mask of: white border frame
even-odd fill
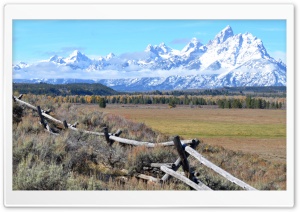
[[[5,207],[201,207],[292,207],[294,203],[294,96],[294,6],[290,4],[213,4],[179,3],[174,4],[166,3],[150,3],[146,4],[122,3],[116,4],[105,3],[101,4],[7,4],[4,8],[4,101],[5,120],[4,133],[4,201]],[[12,182],[12,102],[12,21],[18,19],[115,19],[212,19],[255,19],[259,20],[268,19],[286,19],[287,33],[287,145],[287,190],[283,191],[221,191],[213,192],[169,191],[12,191]]]

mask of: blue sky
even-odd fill
[[[79,50],[91,58],[96,58],[107,55],[111,52],[117,55],[128,52],[139,52],[144,50],[148,44],[157,45],[163,42],[170,47],[176,49],[180,50],[194,37],[198,38],[204,45],[216,35],[216,34],[228,25],[232,27],[234,34],[249,32],[261,39],[269,54],[276,59],[280,58],[285,62],[286,44],[286,22],[283,20],[15,20],[13,23],[13,64],[17,63],[21,61],[29,63],[41,60],[47,59],[55,54],[60,56],[67,57],[73,50]]]

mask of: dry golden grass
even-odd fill
[[[265,159],[285,162],[286,156],[286,110],[280,110],[243,109],[217,109],[191,108],[187,106],[178,106],[170,110],[167,106],[147,105],[141,105],[137,106],[129,105],[107,105],[107,108],[101,109],[96,105],[89,105],[90,109],[99,110],[110,113],[120,115],[128,119],[138,122],[142,122],[156,130],[168,135],[179,135],[184,138],[188,139],[193,138],[197,138],[201,139],[206,143],[214,145],[219,145],[232,150],[259,154]]]

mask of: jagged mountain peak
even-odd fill
[[[244,43],[243,45],[248,47],[248,49],[252,49],[253,53],[253,57],[256,56],[254,57],[260,58],[264,58],[271,59],[271,58],[266,49],[263,43],[263,41],[252,34],[248,32],[249,33],[242,34],[242,38]]]
[[[181,50],[182,53],[191,52],[197,51],[197,50],[201,49],[203,52],[203,49],[201,48],[203,45],[198,39],[194,37],[195,38],[192,38],[188,44]]]
[[[69,57],[79,56],[80,55],[84,55],[78,50],[74,50],[70,55]]]
[[[226,32],[227,33],[228,32],[232,34],[233,34],[233,31],[230,25],[228,25],[222,30],[220,31],[222,32]]]
[[[53,61],[57,59],[58,57],[58,55],[54,55],[50,57],[49,61]]]
[[[213,43],[216,43],[217,44],[225,42],[227,39],[233,36],[234,36],[234,34],[232,28],[228,25],[216,35],[213,41]]]
[[[163,42],[159,44],[159,47],[163,48],[161,47],[167,47],[165,43]]]
[[[189,45],[199,46],[203,45],[200,41],[200,40],[195,37],[193,37],[188,44]]]
[[[64,64],[65,62],[63,58],[64,57],[60,57],[57,55],[53,55],[55,56],[50,57],[49,62],[52,62],[60,64]]]
[[[17,64],[12,66],[14,70],[21,70],[21,69],[29,67],[30,65],[26,63],[21,61],[22,62],[20,62]]]
[[[115,54],[111,53],[109,53],[106,57],[107,60],[111,59],[115,57]]]
[[[92,60],[86,56],[86,55],[82,53],[78,50],[74,50],[69,56],[69,57],[64,60],[68,63],[81,62],[88,62]]]
[[[154,47],[152,46],[154,45],[148,44],[145,50],[145,52],[149,52],[153,51]]]
[[[158,49],[159,47],[160,53],[167,53],[173,50],[169,47],[163,42],[164,43],[159,44]]]
[[[172,51],[173,50],[164,43],[160,43],[159,45],[154,45],[154,46],[150,44],[146,47],[145,52],[151,52],[157,55],[162,54],[166,54]]]

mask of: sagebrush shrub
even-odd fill
[[[132,174],[141,172],[145,166],[150,166],[151,163],[172,163],[176,161],[177,157],[177,155],[174,150],[164,147],[157,147],[149,149],[149,148],[142,146],[138,146],[140,147],[134,147],[129,156],[128,161],[128,166],[127,164],[130,173]]]
[[[34,159],[35,155],[30,155],[19,163],[16,170],[16,173],[13,179],[13,189],[16,190],[65,190],[65,183],[67,178],[67,174],[64,171],[61,165],[50,164],[46,164],[40,160]]]

